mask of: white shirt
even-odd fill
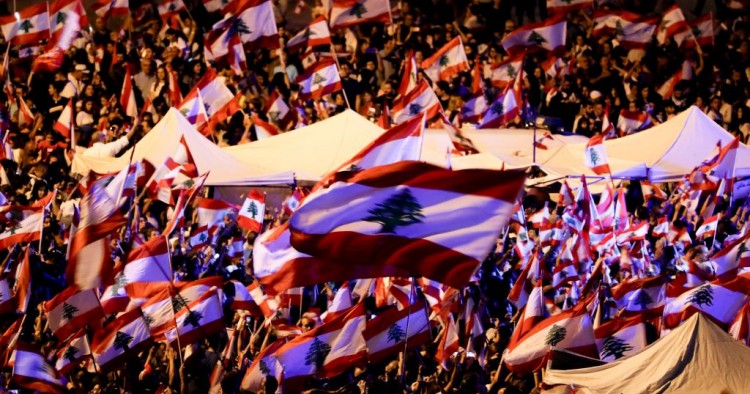
[[[104,158],[108,158],[113,157],[128,145],[129,141],[126,135],[112,142],[106,144],[99,142],[94,143],[90,148],[86,149],[83,153],[83,157]]]

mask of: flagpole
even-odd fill
[[[415,284],[416,282],[414,277],[411,277],[411,283],[409,297],[409,305],[406,306],[407,316],[406,320],[404,346],[402,353],[403,356],[399,366],[399,378],[402,385],[404,380],[405,356],[408,346],[409,328],[411,311],[410,309],[413,304],[413,295],[415,291]]]

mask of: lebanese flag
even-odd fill
[[[178,111],[197,129],[202,127],[208,120],[208,115],[206,111],[206,106],[198,89],[194,89],[189,92],[180,105]]]
[[[294,189],[290,195],[286,197],[282,204],[282,209],[284,214],[291,215],[299,206],[304,199],[306,195],[303,189],[299,186]]]
[[[101,370],[110,371],[119,366],[131,357],[149,348],[153,343],[148,324],[138,307],[122,314],[104,328],[95,331],[91,342],[91,348],[94,359]]]
[[[661,201],[666,201],[667,197],[663,190],[657,185],[652,185],[649,181],[645,180],[640,180],[642,192],[644,199],[648,200],[652,198],[655,198]]]
[[[66,375],[74,368],[78,365],[91,354],[89,343],[84,331],[80,331],[78,336],[76,336],[62,346],[56,353],[57,360],[54,368],[62,375]]]
[[[9,283],[8,276],[4,275],[0,280],[0,314],[15,313],[17,309],[19,302],[16,302],[14,295],[10,288]],[[16,273],[21,267],[19,266]],[[25,313],[25,310],[20,313]],[[28,302],[26,300],[26,305]],[[24,308],[26,307],[24,304]]]
[[[657,222],[657,224],[652,230],[652,236],[657,238],[665,236],[669,233],[669,227],[670,227],[668,219],[665,217],[660,217]]]
[[[223,290],[228,299],[231,300],[230,307],[233,310],[245,310],[256,316],[261,316],[259,308],[252,297],[247,287],[242,283],[236,280],[230,280],[224,284]],[[232,289],[233,297],[228,294],[227,290],[228,286]]]
[[[549,14],[566,14],[577,11],[592,8],[595,1],[591,0],[547,0],[547,10]]]
[[[343,88],[337,67],[334,61],[330,59],[322,59],[299,75],[296,82],[300,84],[299,98],[303,100],[310,100],[308,99],[318,100],[323,96],[340,90]]]
[[[545,203],[544,207],[540,209],[536,212],[530,215],[527,222],[531,224],[532,228],[536,229],[540,229],[544,225],[549,223],[550,214],[549,209],[546,203]]]
[[[251,119],[255,128],[257,140],[268,138],[280,134],[281,132],[277,127],[271,124],[264,121],[256,115],[252,115]]]
[[[51,37],[49,42],[65,50],[69,49],[75,36],[85,27],[89,24],[85,10],[81,0],[58,0],[49,4],[49,9]]]
[[[617,243],[621,245],[631,242],[643,241],[648,234],[649,230],[649,222],[645,220],[638,223],[640,224],[635,224],[618,234],[617,239]]]
[[[417,74],[419,70],[414,53],[411,49],[407,54],[407,55],[403,63],[402,75],[398,91],[398,97],[403,97],[417,87]]]
[[[73,100],[68,100],[67,104],[61,113],[53,127],[54,130],[60,133],[63,137],[67,138],[71,138],[72,131],[74,127],[74,117]]]
[[[480,93],[468,99],[465,103],[462,109],[461,115],[463,122],[470,123],[480,123],[482,116],[488,109],[488,104],[486,99],[484,95]],[[445,124],[445,121],[442,122]]]
[[[0,17],[0,28],[6,41],[15,46],[24,46],[39,45],[40,42],[50,38],[50,24],[47,3],[45,2],[32,6],[28,7],[15,14]]]
[[[658,276],[642,279],[633,279],[627,280],[619,284],[612,288],[612,295],[617,306],[623,316],[631,316],[651,312],[660,313],[666,301],[666,282],[662,276]]]
[[[657,29],[656,36],[657,42],[660,44],[666,44],[670,38],[681,32],[689,31],[689,26],[678,4],[675,4],[664,12],[662,19]],[[683,42],[679,42],[677,42],[678,46]],[[682,40],[686,37],[682,36]]]
[[[558,53],[565,50],[567,21],[566,23],[564,16],[557,16],[535,24],[530,24],[522,26],[506,36],[500,43],[511,56],[515,56],[523,52],[526,48],[541,49],[554,53]]]
[[[697,312],[703,313],[715,323],[724,328],[728,328],[740,310],[747,301],[750,290],[750,279],[746,276],[737,276],[734,280],[727,282],[717,280],[691,289],[683,293],[665,305],[663,319],[665,328],[674,328]]]
[[[274,315],[278,309],[279,304],[277,299],[269,297],[263,290],[260,285],[258,281],[256,280],[247,287],[248,291],[255,303],[257,305],[264,317],[268,318]]]
[[[404,341],[411,347],[416,347],[431,341],[431,326],[425,308],[425,304],[421,301],[400,310],[394,307],[389,308],[375,318],[367,322],[365,329],[362,333],[367,345],[368,361],[372,363],[379,363],[404,350]]]
[[[727,280],[732,279],[740,268],[750,267],[750,233],[749,233],[732,242],[709,258],[716,264],[716,274],[718,278]]]
[[[659,18],[647,18],[640,15],[624,11],[613,11],[597,10],[594,14],[594,22],[593,37],[599,37],[606,35],[613,35],[624,49],[644,49],[650,44],[655,31],[659,22]]]
[[[525,55],[521,54],[517,56],[500,63],[493,63],[490,67],[490,74],[489,78],[493,86],[501,90],[504,89],[515,80],[523,65]]]
[[[309,26],[299,32],[287,41],[287,48],[291,53],[305,47],[314,47],[320,45],[332,44],[331,36],[326,19],[322,16],[319,16],[311,22]]]
[[[262,226],[265,213],[265,195],[254,189],[247,194],[247,195],[238,213],[238,217],[237,222],[240,227],[246,230],[260,233]]]
[[[280,382],[282,379],[282,373],[283,369],[278,360],[277,351],[288,341],[283,338],[272,343],[260,352],[248,368],[241,382],[240,389],[243,391],[257,392],[261,391],[264,382],[267,376],[273,376]]]
[[[646,326],[643,320],[643,315],[626,318],[622,317],[618,317],[597,327],[594,331],[600,359],[608,362],[616,360],[623,357],[638,353],[648,345]]]
[[[599,353],[596,344],[591,318],[588,313],[584,303],[580,303],[575,307],[548,318],[536,325],[515,344],[508,347],[504,356],[504,362],[511,371],[518,373],[530,373],[540,369],[545,363],[546,356],[552,346],[589,357],[598,358]]]
[[[447,43],[434,54],[422,62],[421,67],[427,75],[434,81],[440,80],[447,81],[454,77],[459,73],[463,71],[469,70],[469,64],[460,36],[458,36]]]
[[[130,291],[131,289],[151,283],[172,282],[172,276],[169,252],[166,236],[161,235],[154,237],[138,248],[132,250],[128,255],[127,262],[122,269],[121,285],[125,287],[128,294],[135,296],[139,291]]]
[[[79,291],[76,287],[69,287],[44,304],[44,308],[47,314],[47,320],[50,329],[58,339],[65,340],[89,323],[94,322],[98,319],[105,317],[95,290],[91,289]]]
[[[96,0],[91,7],[94,12],[97,16],[101,18],[106,19],[111,16],[125,16],[130,14],[129,5],[129,0]]]
[[[608,157],[603,141],[603,135],[597,135],[590,138],[588,144],[587,142],[584,158],[585,165],[598,175],[611,174],[611,171],[608,162]]]
[[[277,90],[274,90],[271,94],[264,109],[271,123],[278,125],[280,129],[286,130],[288,125],[295,121],[294,111],[291,111],[289,107]]]
[[[193,89],[199,90],[200,96],[204,103],[206,113],[208,114],[210,122],[220,122],[226,119],[235,113],[238,109],[235,97],[227,87],[226,82],[224,77],[219,77],[213,68],[210,68],[199,81]],[[191,91],[185,101],[191,96]]]
[[[709,13],[698,18],[689,23],[690,28],[685,32],[689,31],[693,39],[682,39],[683,47],[688,48],[694,47],[696,42],[702,47],[714,45],[714,29],[712,13]]]
[[[304,334],[288,342],[277,351],[277,357],[284,370],[282,384],[285,391],[300,391],[309,377],[314,375],[323,378],[329,378],[339,375],[346,370],[363,362],[367,353],[366,343],[362,333],[366,326],[366,309],[364,303],[359,303],[344,314],[327,323],[318,326]]]
[[[553,272],[552,286],[556,289],[560,288],[564,284],[578,280],[579,278],[578,272],[576,266],[575,259],[565,260],[564,262],[561,258],[561,261],[554,267]],[[566,248],[567,251],[570,252],[571,248]],[[564,259],[564,252],[560,252],[562,253]]]
[[[690,80],[692,77],[692,72],[689,64],[686,60],[683,65],[673,76],[668,79],[657,89],[657,93],[665,99],[671,98],[673,92],[675,87],[680,81],[685,80]]]
[[[702,239],[713,236],[716,233],[719,220],[720,220],[721,213],[710,217],[705,220],[702,224],[696,231],[696,239]]]
[[[447,317],[443,316],[441,320],[443,327],[441,333],[441,338],[438,344],[438,346],[435,352],[435,358],[443,368],[447,369],[449,365],[449,361],[451,356],[458,351],[460,347],[459,342],[458,330],[452,314],[447,314]]]
[[[12,357],[14,360],[13,375],[11,381],[12,384],[21,388],[37,392],[48,393],[57,393],[62,394],[68,392],[65,379],[50,365],[41,353],[30,345],[25,343],[19,343]]]
[[[686,228],[678,228],[673,224],[669,226],[669,231],[667,235],[667,241],[669,245],[673,245],[678,242],[682,242],[687,248],[692,242],[692,240]]]
[[[414,117],[387,130],[364,148],[332,172],[326,175],[320,183],[323,185],[331,181],[339,171],[348,171],[362,169],[369,169],[381,165],[394,163],[407,160],[419,160],[423,142],[425,117],[424,115]]]
[[[441,113],[441,117],[443,129],[448,133],[454,148],[457,152],[461,152],[467,155],[479,153],[473,142],[463,134],[459,128],[451,122],[444,113]],[[485,104],[486,106],[486,99]]]
[[[32,125],[34,121],[35,117],[24,98],[19,98],[18,102],[19,106],[17,118],[18,126],[22,128],[27,125]]]
[[[598,204],[596,206],[596,210],[601,227],[605,230],[613,226],[615,214],[615,205],[614,201],[615,197],[615,193],[611,184],[607,184],[605,190],[601,193]]]
[[[395,124],[401,123],[422,113],[426,113],[426,119],[429,120],[438,115],[442,110],[439,100],[435,93],[425,80],[420,80],[417,84],[415,88],[395,102],[392,109],[392,117]]]
[[[736,159],[740,144],[738,136],[729,143],[723,147],[721,149],[718,155],[711,162],[713,163],[701,169],[710,176],[727,180],[731,183],[726,187],[730,190],[734,189],[733,179],[735,178]]]
[[[133,83],[131,74],[130,69],[126,67],[126,71],[122,87],[120,99],[120,104],[126,115],[132,118],[138,117],[137,105],[133,88]]]
[[[251,51],[262,48],[271,49],[275,49],[279,48],[279,41],[278,32],[275,20],[272,2],[269,0],[232,0],[222,11],[225,15],[222,20],[213,25],[213,31],[233,30],[240,33],[240,39],[247,51]]]
[[[223,320],[223,308],[216,288],[205,292],[199,297],[178,311],[175,315],[176,328],[166,332],[165,335],[170,342],[176,342],[179,335],[179,343],[182,347],[188,345],[208,336],[224,330],[225,326]]]
[[[387,0],[331,0],[330,7],[329,23],[332,29],[336,29],[351,26],[356,24],[365,23],[378,22],[387,23],[391,21],[390,14],[390,2]]]
[[[531,286],[531,290],[528,294],[528,299],[523,309],[519,318],[518,323],[509,340],[509,346],[514,346],[518,344],[523,336],[527,334],[532,328],[545,319],[550,316],[549,312],[546,306],[546,300],[543,294],[543,285],[541,279]],[[538,263],[535,272],[539,273]]]
[[[129,199],[121,197],[130,177],[134,178],[133,166],[125,168],[116,175],[103,177],[97,180],[87,191],[79,203],[80,219],[73,232],[72,228],[68,246],[68,263],[66,271],[66,278],[69,285],[75,285],[82,289],[98,288],[103,285],[103,281],[110,277],[112,266],[107,237],[128,223],[121,210],[122,205]]]
[[[9,248],[19,243],[37,241],[40,239],[44,221],[44,211],[42,210],[37,213],[30,215],[18,223],[13,225],[0,234],[0,250]]]
[[[10,300],[3,301],[3,303],[13,300],[16,302],[11,303],[12,311],[23,314],[27,312],[28,307],[32,291],[32,279],[31,266],[29,258],[30,249],[27,247],[22,260],[21,260],[16,268],[15,277],[15,282],[13,288],[13,298]],[[10,298],[11,292],[6,288],[3,292],[7,298]],[[0,310],[6,309],[1,303],[0,305]],[[9,285],[6,278],[4,281],[6,287]],[[4,297],[0,296],[0,300]]]
[[[424,276],[459,289],[464,285],[495,244],[500,229],[506,225],[524,178],[522,173],[484,170],[452,171],[417,162],[401,162],[362,171],[348,179],[334,182],[328,189],[321,189],[311,194],[290,218],[291,242],[295,249],[327,261],[319,265],[308,267],[311,283],[383,276],[411,277]],[[355,256],[359,256],[356,266],[345,262]],[[398,204],[400,213],[388,210],[392,204]],[[341,205],[341,201],[358,202]],[[401,218],[388,218],[394,214]]]
[[[504,92],[503,91],[483,114],[481,123],[476,127],[480,129],[491,128],[498,128],[508,123],[514,119],[519,115],[519,109],[514,90],[507,87]]]
[[[158,12],[160,16],[163,20],[167,20],[182,11],[187,10],[183,0],[165,0],[158,2],[157,7]]]
[[[623,108],[620,112],[617,123],[617,129],[620,136],[626,136],[649,128],[653,125],[650,116],[645,111],[629,111]]]
[[[207,226],[210,232],[223,223],[224,219],[227,214],[236,212],[236,206],[222,200],[203,198],[198,198],[196,208],[197,216],[197,222],[199,226]]]
[[[175,327],[174,312],[173,304],[177,296],[173,300],[171,288],[167,286],[154,287],[149,290],[149,295],[140,307],[144,317],[148,323],[152,337],[158,340],[165,340],[165,333]]]

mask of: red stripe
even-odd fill
[[[142,319],[142,313],[140,309],[136,308],[121,315],[104,328],[105,329],[95,331],[91,342],[91,348],[92,352],[101,354],[108,348],[114,337],[117,331],[130,324],[138,319]]]
[[[335,21],[332,21],[333,25],[332,24],[331,29],[335,30],[341,28],[347,27],[358,24],[364,23],[368,23],[377,22],[386,23],[390,22],[390,17],[388,13],[385,13],[371,17],[358,19],[352,21],[340,23],[336,23]]]
[[[404,318],[409,314],[413,315],[417,313],[421,310],[426,315],[424,302],[420,301],[407,308],[400,310],[394,307],[390,307],[384,312],[380,314],[375,318],[367,322],[367,325],[365,329],[362,333],[365,340],[368,340],[381,332],[385,331],[394,323]]]
[[[205,198],[197,198],[197,209],[217,210],[236,209],[234,205],[229,203],[222,200],[213,199]]]
[[[626,328],[637,325],[643,323],[643,316],[638,315],[626,318],[617,318],[603,324],[595,329],[595,338],[606,338],[615,334],[620,331],[624,330]]]
[[[308,285],[328,281],[338,281],[378,277],[404,277],[423,276],[456,288],[462,288],[469,280],[479,263],[476,259],[454,250],[424,239],[413,239],[392,235],[370,235],[343,231],[324,234],[305,234],[293,232],[291,238],[292,245],[300,252],[310,254],[327,261],[322,261],[318,264],[312,264],[308,261],[297,259],[285,264],[284,268],[273,275],[287,274],[291,271],[305,276],[302,280]],[[352,264],[351,256],[358,256],[357,264]]]
[[[0,240],[0,249],[6,249],[16,244],[26,242],[32,242],[40,240],[40,231],[35,231],[30,233],[23,233],[12,235],[6,238]]]
[[[349,178],[346,182],[377,188],[384,188],[400,186],[407,186],[425,189],[439,190],[469,195],[473,195],[503,200],[510,203],[515,202],[519,192],[524,185],[525,175],[522,171],[501,171],[478,169],[473,169],[454,171],[442,168],[429,164],[412,161],[402,161],[393,164],[376,167],[362,171]]]
[[[387,360],[391,356],[395,355],[404,350],[404,342],[399,342],[389,347],[373,353],[369,353],[367,357],[370,363],[377,364]],[[408,338],[407,345],[409,350],[432,341],[432,337],[429,325],[428,324],[425,330],[418,333]]]
[[[166,255],[168,252],[168,248],[165,236],[158,236],[153,238],[144,244],[130,252],[128,256],[128,262],[130,262],[141,259],[150,258],[155,258],[162,255]]]
[[[104,316],[102,309],[98,307],[96,307],[74,318],[58,328],[53,334],[60,340],[66,340],[72,335],[76,333],[87,324],[95,320],[100,319]],[[99,324],[95,324],[92,328],[96,329]]]
[[[223,319],[219,319],[214,321],[200,326],[184,334],[179,334],[179,343],[182,347],[193,343],[201,339],[226,329]],[[172,344],[173,346],[177,345],[178,341],[175,340]]]
[[[509,370],[516,373],[526,375],[539,370],[546,365],[549,354],[549,352],[542,357],[527,362],[516,364],[504,363]],[[598,347],[594,344],[564,349],[571,352],[597,359],[599,359]]]
[[[42,393],[58,393],[63,394],[68,391],[62,386],[55,385],[51,383],[33,378],[17,375],[13,375],[12,381],[18,386],[30,390],[35,390]]]

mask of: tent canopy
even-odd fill
[[[315,182],[344,163],[382,134],[384,130],[352,110],[347,110],[317,123],[289,132],[246,144],[223,148],[225,152],[237,160],[252,165],[269,167],[278,172],[290,171],[295,173],[298,180]],[[437,165],[445,165],[447,153],[451,142],[446,132],[441,130],[440,134],[427,133],[422,150],[422,160]]]
[[[263,166],[242,162],[225,152],[198,132],[176,108],[170,108],[167,114],[132,148],[119,157],[102,159],[86,157],[77,152],[74,156],[71,173],[85,175],[90,171],[102,174],[118,171],[125,167],[130,159],[131,152],[134,148],[133,161],[145,159],[156,166],[162,165],[168,157],[174,156],[183,137],[199,172],[203,173],[210,172],[206,184],[211,186],[228,185],[265,185],[292,184],[294,180],[293,173],[273,170]]]
[[[544,384],[554,386],[563,385],[571,387],[578,392],[607,393],[668,393],[672,392],[713,393],[726,392],[737,393],[750,392],[750,376],[744,367],[750,363],[750,348],[733,338],[701,314],[697,313],[672,332],[636,354],[599,366],[570,370],[548,369],[544,376]]]

